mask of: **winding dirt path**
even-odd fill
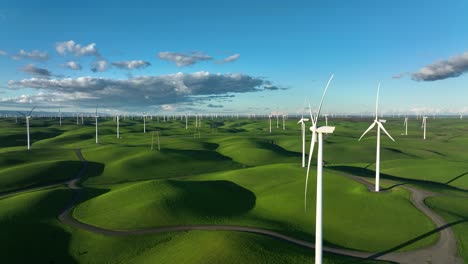
[[[437,225],[436,229],[399,245],[379,253],[373,253],[327,247],[324,247],[324,251],[331,253],[365,259],[369,259],[384,260],[407,264],[445,264],[449,263],[458,264],[464,263],[457,255],[457,247],[456,240],[449,224],[444,221],[445,220],[425,205],[424,200],[437,194],[406,186],[404,187],[411,192],[413,205],[420,210],[432,220]],[[69,188],[75,190],[73,197],[68,204],[61,212],[58,217],[61,222],[76,228],[99,234],[110,236],[117,236],[138,235],[197,230],[236,231],[257,234],[292,243],[304,247],[314,249],[314,243],[312,243],[281,234],[270,230],[259,228],[242,226],[220,225],[200,225],[166,226],[153,228],[129,230],[114,230],[102,228],[81,222],[74,218],[71,212],[80,199],[82,193],[82,189],[78,184],[82,176],[86,173],[88,164],[79,149],[75,151],[77,156],[84,165],[76,177],[65,182]],[[408,252],[396,253],[393,251],[438,232],[440,233],[440,238],[437,243],[429,247]],[[0,194],[0,198],[28,191],[55,186],[62,183],[55,183],[53,184],[19,190],[4,194]],[[373,184],[360,177],[352,175],[344,175],[363,184],[372,192]]]

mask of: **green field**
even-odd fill
[[[120,139],[115,136],[116,129],[114,120],[102,118],[99,123],[100,143],[95,144],[93,119],[85,119],[85,125],[76,125],[74,118],[64,119],[64,125],[58,126],[58,120],[33,118],[31,125],[32,151],[26,151],[24,123],[15,124],[13,119],[0,119],[0,161],[0,193],[73,178],[83,166],[74,152],[79,148],[88,162],[88,169],[82,181],[83,196],[72,213],[77,220],[96,226],[116,230],[129,230],[181,225],[236,225],[263,228],[310,242],[314,242],[315,210],[315,157],[310,176],[307,211],[304,210],[305,169],[301,168],[301,144],[300,127],[292,117],[287,122],[285,130],[273,128],[273,133],[268,133],[268,119],[202,119],[202,129],[194,130],[194,120],[190,120],[189,129],[185,130],[185,121],[167,121],[147,120],[147,133],[143,134],[142,119],[121,120]],[[406,242],[430,232],[436,227],[426,215],[412,205],[410,192],[401,183],[435,192],[440,196],[430,198],[425,202],[448,221],[466,220],[452,227],[458,240],[459,253],[467,262],[468,256],[467,226],[468,211],[468,125],[457,119],[428,119],[427,141],[422,140],[420,120],[410,119],[409,136],[403,136],[403,119],[391,119],[384,125],[397,142],[382,137],[381,161],[382,187],[397,186],[381,193],[370,193],[365,185],[344,176],[349,174],[366,177],[372,183],[375,166],[375,133],[371,132],[361,143],[356,140],[371,122],[367,119],[329,119],[329,125],[336,125],[336,133],[325,137],[324,156],[326,163],[324,179],[324,245],[370,252],[378,252],[397,247],[397,251],[409,251],[434,244],[440,236],[436,233],[398,247]],[[73,228],[57,221],[57,215],[71,197],[71,191],[63,186],[0,198],[1,244],[8,249],[7,261],[26,262],[34,259],[58,263],[68,262],[99,263],[105,262],[212,263],[303,263],[313,259],[313,250],[258,235],[224,231],[193,231],[134,236],[108,237]],[[369,262],[326,254],[325,263]],[[155,147],[151,150],[153,130],[160,133],[161,152]],[[54,242],[47,243],[53,236]]]

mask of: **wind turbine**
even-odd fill
[[[30,150],[30,136],[29,121],[30,117],[31,119],[31,114],[34,110],[36,107],[35,105],[27,114],[21,113],[23,112],[17,112],[20,114],[24,116],[25,116],[27,129],[27,149]]]
[[[142,113],[142,115],[144,123],[144,133],[146,133],[146,114],[144,113]]]
[[[305,122],[309,121],[309,119],[308,118],[304,118],[303,113],[302,116],[300,120],[299,120],[297,124],[301,124],[302,143],[302,166],[304,169],[305,165],[305,145],[306,141],[305,134]],[[271,121],[270,124],[271,126]]]
[[[61,108],[59,108],[59,121],[60,127],[62,124],[62,117]]]
[[[317,128],[317,123],[324,97],[329,86],[334,76],[333,74],[332,74],[326,86],[320,102],[318,110],[314,120],[313,114],[312,116],[312,111],[309,106],[310,117],[312,122],[310,129],[312,133],[311,144],[309,154],[308,164],[306,177],[304,205],[306,209],[308,179],[310,168],[311,161],[315,143],[317,140],[317,134],[318,136],[318,146],[317,169],[316,213],[315,247],[315,264],[321,264],[322,262],[322,217],[322,177],[323,155],[323,133],[328,134],[333,132],[335,128],[326,126]]]
[[[408,117],[405,117],[404,121],[405,129],[405,136],[407,136],[407,132],[408,122]]]
[[[271,134],[272,119],[271,121],[272,115],[269,115],[269,131]]]
[[[116,137],[119,139],[120,138],[119,131],[119,115],[116,115],[116,121],[117,129],[117,133]]]
[[[99,116],[98,115],[97,108],[96,106],[95,119],[96,135],[96,144],[98,144],[98,120]]]
[[[283,126],[283,130],[285,130],[285,119],[286,115],[284,113],[282,116]]]
[[[383,130],[386,135],[393,141],[395,141],[385,129],[383,125],[381,124],[386,122],[386,120],[379,120],[378,117],[378,103],[379,97],[380,83],[379,83],[377,91],[376,108],[375,119],[374,121],[369,127],[362,135],[359,139],[358,141],[360,141],[364,136],[367,133],[377,125],[377,136],[376,157],[376,177],[375,188],[375,192],[379,192],[380,170],[380,130]]]
[[[427,118],[428,117],[424,116],[422,118],[422,127],[424,132],[423,133],[423,137],[425,141],[426,139],[426,128]]]

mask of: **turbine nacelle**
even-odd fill
[[[316,129],[317,134],[318,133],[327,134],[332,134],[334,132],[335,128],[336,127],[327,126],[323,126]]]

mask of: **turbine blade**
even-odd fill
[[[376,121],[378,118],[378,105],[379,97],[380,85],[380,81],[378,84],[377,94],[376,103],[375,119]]]
[[[30,115],[34,110],[36,107],[35,105],[29,112],[27,115],[27,116],[31,116]]]
[[[316,116],[315,123],[317,123],[319,115],[320,115],[321,108],[323,103],[324,97],[332,80],[334,76],[334,74],[332,74],[328,81],[328,82],[322,95],[322,96],[319,106]]]
[[[359,142],[363,137],[366,133],[367,133],[372,129],[373,129],[376,123],[377,122],[373,122],[368,128],[361,136],[358,140]]]
[[[317,133],[313,132],[311,140],[311,143],[309,153],[307,170],[306,177],[305,188],[304,203],[304,207],[305,211],[307,207],[307,196],[308,184],[308,180],[310,169],[311,162],[314,148],[316,139],[316,134]]]
[[[383,125],[379,122],[377,123],[378,125],[384,132],[392,141],[395,141],[391,136],[386,130]]]
[[[310,101],[309,104],[309,111],[312,123],[312,126],[314,126],[315,122],[314,124],[314,120],[311,107],[310,105]]]

